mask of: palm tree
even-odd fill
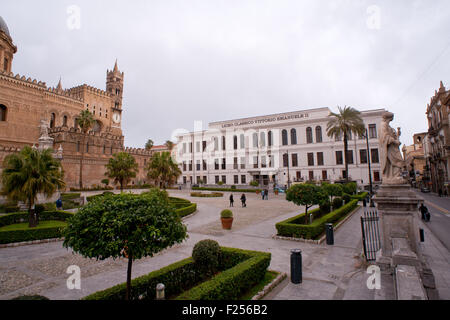
[[[112,157],[106,165],[107,172],[104,174],[108,177],[114,179],[115,182],[120,184],[120,189],[122,193],[124,184],[126,185],[131,178],[135,178],[138,171],[138,165],[134,157],[129,154],[125,152],[119,152]]]
[[[160,153],[157,153],[153,155],[146,169],[148,177],[156,181],[157,186],[161,187],[161,184],[164,188],[168,185],[175,183],[176,179],[181,175],[181,171],[178,166],[178,165],[172,158],[170,152],[164,152]]]
[[[34,215],[33,207],[36,202],[38,194],[43,193],[46,197],[50,197],[59,189],[65,188],[60,162],[52,157],[52,149],[47,149],[42,151],[26,146],[17,154],[10,154],[4,159],[3,170],[1,177],[2,187],[2,194],[14,201],[22,201],[28,203],[29,219],[29,227],[36,227],[38,223],[38,217]]]
[[[327,135],[332,138],[336,138],[343,137],[344,141],[344,151],[345,169],[346,175],[345,179],[347,183],[349,181],[348,166],[348,137],[352,132],[356,135],[360,136],[364,134],[365,128],[364,123],[361,117],[361,113],[357,110],[351,107],[344,106],[344,108],[338,107],[339,113],[335,113],[331,112],[329,116],[329,120],[327,126]]]
[[[148,139],[147,143],[145,145],[145,150],[149,151],[150,150],[151,150],[154,144],[153,140],[149,139]]]
[[[86,136],[88,131],[89,131],[95,122],[95,120],[93,114],[87,110],[82,110],[78,118],[76,120],[81,130],[83,136],[83,140],[81,148],[80,166],[79,179],[79,186],[81,190],[83,187],[82,175],[83,169],[83,165],[85,149]]]
[[[172,141],[168,140],[165,142],[165,145],[169,151],[170,152],[172,151],[174,147],[174,143]]]

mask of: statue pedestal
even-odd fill
[[[53,147],[53,145],[54,139],[50,137],[40,137],[38,140],[39,145],[38,149],[41,150],[52,149]]]
[[[403,265],[420,266],[422,259],[418,237],[419,233],[419,229],[417,225],[418,209],[418,204],[424,200],[414,192],[409,185],[403,184],[399,185],[382,185],[373,199],[377,205],[381,224],[381,251],[377,256],[377,263],[382,271],[390,272],[399,264]]]

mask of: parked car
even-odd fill
[[[427,187],[422,187],[421,190],[422,193],[429,193],[430,191],[431,190]]]
[[[285,193],[286,191],[287,190],[283,187],[276,187],[275,186],[274,191],[276,190],[280,193]]]

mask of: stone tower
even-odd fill
[[[112,95],[115,109],[122,110],[122,101],[123,89],[124,77],[124,73],[119,71],[117,64],[117,59],[114,66],[114,69],[111,71],[107,70],[106,91]]]
[[[17,51],[17,47],[14,45],[7,26],[5,22],[0,15],[0,71],[3,72],[10,73],[12,68],[12,64],[13,56]]]

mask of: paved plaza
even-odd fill
[[[198,204],[197,212],[184,220],[188,228],[189,238],[184,242],[164,251],[156,256],[134,261],[132,277],[140,276],[190,256],[195,243],[203,239],[214,239],[224,246],[272,252],[270,269],[290,274],[290,250],[296,248],[302,249],[303,265],[303,282],[299,285],[291,285],[289,277],[265,298],[286,300],[293,299],[377,299],[376,291],[367,289],[366,282],[369,275],[366,271],[367,265],[361,257],[362,248],[360,224],[361,209],[352,216],[335,234],[335,246],[318,245],[286,240],[278,240],[271,238],[276,232],[275,223],[303,212],[303,208],[286,201],[284,195],[270,195],[268,200],[261,200],[260,196],[253,194],[247,194],[247,208],[241,208],[239,201],[240,194],[235,193],[234,221],[232,230],[226,231],[221,228],[219,217],[220,211],[228,207],[229,192],[222,198],[191,198],[187,191],[171,191],[170,195],[186,198]],[[99,261],[83,258],[62,247],[62,242],[50,243],[0,249],[0,299],[8,299],[24,294],[40,294],[52,299],[78,299],[97,291],[125,282],[126,276],[127,261],[122,259]],[[450,253],[429,231],[426,226],[421,226],[425,228],[426,240],[422,245],[425,253],[434,271],[439,292],[442,299],[450,299]],[[81,269],[81,290],[69,290],[65,284],[69,275],[65,272],[70,265],[78,265]],[[391,299],[395,297],[387,295],[382,298]],[[382,287],[392,284],[382,282]]]

